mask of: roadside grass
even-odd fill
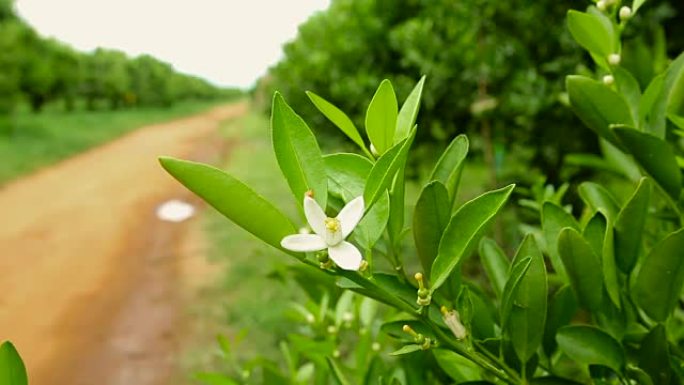
[[[170,108],[142,108],[112,111],[108,110],[94,111],[78,110],[69,112],[56,108],[48,108],[43,112],[36,114],[24,109],[20,110],[12,117],[11,130],[0,134],[0,186],[5,183],[21,175],[26,174],[108,141],[142,126],[166,121],[200,112],[222,102],[206,102],[194,101],[177,104]]]
[[[266,245],[228,220],[212,209],[207,209],[203,215],[202,221],[208,244],[208,257],[210,262],[219,264],[223,270],[218,281],[210,285],[200,294],[201,298],[188,309],[199,317],[205,324],[194,342],[184,353],[181,364],[183,371],[190,375],[202,371],[226,371],[226,362],[222,360],[218,345],[213,337],[218,334],[225,334],[231,341],[239,335],[244,335],[242,343],[232,349],[241,360],[258,355],[277,359],[276,343],[288,333],[288,322],[282,319],[291,301],[301,301],[303,293],[293,284],[268,276],[279,266],[284,266],[291,262],[291,257]],[[219,166],[248,185],[271,201],[292,218],[297,218],[296,204],[278,167],[268,136],[268,119],[258,112],[251,111],[242,117],[225,123],[220,130],[226,141],[234,143],[223,165]]]

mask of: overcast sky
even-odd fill
[[[296,36],[297,26],[315,12],[327,8],[331,0],[105,0],[16,0],[17,12],[44,36],[51,36],[68,43],[80,50],[91,50],[99,46],[120,49],[132,55],[147,53],[172,64],[180,71],[200,76],[219,85],[248,87],[282,56],[281,45]]]

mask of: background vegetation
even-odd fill
[[[532,182],[537,175],[529,171],[536,169],[555,183],[561,179],[560,171],[565,157],[569,153],[598,151],[597,141],[567,107],[564,76],[571,72],[587,73],[591,60],[570,37],[564,20],[568,9],[586,7],[585,2],[565,0],[514,1],[478,0],[412,0],[400,2],[389,0],[335,0],[328,11],[317,14],[301,26],[297,38],[285,46],[285,58],[271,69],[260,85],[267,96],[277,89],[316,131],[334,136],[338,133],[313,106],[302,91],[310,90],[332,102],[354,119],[358,127],[363,127],[364,109],[382,78],[392,79],[400,101],[407,96],[420,74],[427,75],[416,142],[426,163],[458,133],[468,133],[474,152],[489,165],[492,184],[498,179]],[[667,53],[679,53],[684,47],[684,3],[678,0],[649,1],[625,33],[624,65],[633,72],[641,65],[642,87],[649,76],[662,70],[665,62],[642,63],[636,60],[662,48],[664,28],[668,32]]]

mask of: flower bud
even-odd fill
[[[441,311],[442,312],[444,321],[457,339],[460,340],[464,339],[467,335],[467,331],[463,325],[460,320],[459,313],[454,310],[449,311],[446,307],[442,306]]]
[[[381,344],[377,342],[373,342],[371,347],[374,352],[379,352],[381,349]]]
[[[602,0],[599,0],[596,5],[599,10],[601,11],[605,11],[607,7],[606,1]]]
[[[306,318],[307,323],[312,324],[315,322],[315,318],[314,315],[310,314],[308,314],[307,313]]]
[[[337,332],[337,328],[333,325],[329,325],[327,328],[327,332],[330,334],[335,334]]]
[[[632,12],[631,8],[627,6],[624,6],[620,8],[619,12],[619,16],[621,21],[625,21],[629,20],[632,16]]]
[[[373,156],[374,155],[376,157],[380,156],[380,155],[374,145],[371,142],[370,146],[370,150]]]
[[[423,280],[423,274],[419,272],[414,275],[414,278],[418,281],[419,288],[417,294],[417,299],[416,303],[420,306],[429,306],[431,302],[431,297],[430,292],[425,286]]]
[[[606,75],[604,76],[603,76],[602,80],[604,84],[609,86],[613,84],[614,82],[614,77],[611,75]]]
[[[620,55],[615,53],[616,54],[610,54],[608,57],[608,63],[613,66],[615,66],[619,65],[621,61],[621,57]]]

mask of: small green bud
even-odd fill
[[[607,8],[607,4],[605,0],[599,0],[596,5],[599,10],[601,11],[605,11]]]
[[[619,12],[619,16],[621,21],[625,21],[629,20],[632,16],[632,12],[631,8],[627,6],[624,6],[620,8]]]

